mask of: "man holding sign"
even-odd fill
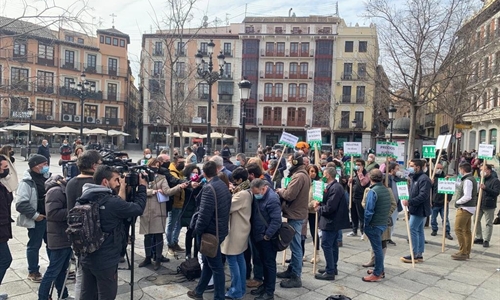
[[[445,235],[448,240],[454,240],[450,233],[449,215],[447,210],[446,215],[446,220],[444,220],[444,207],[445,195],[442,193],[438,193],[438,183],[440,178],[445,178],[446,174],[443,171],[443,166],[441,163],[437,163],[435,169],[435,174],[433,182],[432,212],[431,219],[431,223],[432,231],[431,236],[437,236],[438,227],[437,216],[440,215],[442,220],[445,225]],[[449,208],[447,205],[447,209]]]
[[[430,194],[432,187],[429,177],[425,174],[423,170],[425,162],[420,159],[414,159],[410,161],[410,166],[407,170],[409,171],[411,180],[410,183],[409,200],[402,200],[402,205],[407,207],[411,216],[409,223],[411,239],[413,248],[412,250],[416,262],[423,262],[423,256],[425,244],[424,226],[427,216],[429,216],[431,212],[430,203]],[[401,257],[401,260],[406,263],[412,263],[411,255]]]
[[[484,164],[483,167],[484,183],[479,186],[483,191],[483,196],[480,210],[477,213],[478,223],[477,223],[475,240],[474,241],[475,244],[481,244],[485,247],[489,247],[489,242],[492,235],[494,214],[496,206],[497,198],[500,193],[500,182],[497,177],[492,175],[492,165]],[[484,235],[482,234],[481,221],[483,216],[485,216],[486,228]]]

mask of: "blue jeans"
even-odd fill
[[[168,217],[167,221],[166,232],[167,242],[169,246],[173,245],[178,243],[178,239],[180,234],[181,228],[180,216],[182,211],[182,208],[172,208],[172,210],[168,212]]]
[[[302,225],[304,220],[294,220],[288,219],[288,224],[294,228],[295,234],[290,245],[290,249],[292,253],[291,261],[290,265],[289,265],[292,271],[296,276],[301,277],[302,269],[302,262],[303,254],[301,242],[301,235]]]
[[[0,285],[2,282],[4,277],[7,270],[10,266],[12,261],[12,258],[10,250],[7,242],[3,242],[1,243],[0,244]]]
[[[266,293],[271,295],[275,293],[276,279],[277,269],[276,260],[277,252],[272,245],[271,241],[262,240],[256,243],[256,246],[262,259],[264,279],[263,281],[263,285]]]
[[[203,294],[213,274],[214,286],[214,300],[225,300],[225,277],[224,268],[222,262],[222,258],[219,244],[217,255],[213,258],[208,257],[203,254],[203,266],[202,270],[201,277],[194,291],[198,295],[203,295]]]
[[[72,253],[72,248],[65,248],[63,249],[51,250],[49,261],[49,265],[44,275],[38,291],[39,300],[47,300],[48,298],[52,283],[53,281],[58,292],[58,295],[63,296],[60,298],[64,298],[68,297],[68,292],[66,287],[64,287],[64,291],[62,290],[67,270],[69,266],[69,261],[71,257]]]
[[[411,215],[409,223],[411,238],[412,239],[413,253],[416,256],[421,256],[424,252],[425,239],[424,232],[424,228],[426,217],[417,216],[415,215]]]
[[[442,220],[443,220],[444,216],[444,205],[440,207],[433,206],[435,207],[432,207],[431,224],[432,230],[437,232],[438,230],[438,225],[437,218],[438,214],[440,215]],[[449,214],[449,208],[447,212],[446,225],[446,234],[450,234]]]
[[[343,241],[343,234],[342,230],[339,230],[338,233],[337,237],[337,241],[338,243],[342,243]]]
[[[338,237],[339,231],[322,230],[321,246],[324,253],[326,264],[326,270],[325,268],[327,274],[334,274],[337,269],[337,265],[339,254],[338,242]]]
[[[373,274],[376,276],[380,276],[384,271],[384,254],[382,250],[382,236],[383,230],[377,226],[373,226],[365,224],[365,229],[364,233],[365,233],[369,240],[375,257],[375,261]]]
[[[263,263],[261,259],[260,260],[260,255],[255,243],[253,239],[249,239],[249,245],[251,248],[251,253],[253,265],[253,271],[254,279],[259,281],[263,281],[264,274],[263,267]]]
[[[231,275],[231,286],[229,290],[226,295],[232,298],[243,298],[246,292],[246,265],[243,252],[242,254],[236,255],[226,255],[227,260],[229,267]]]
[[[47,222],[45,218],[41,221],[35,222],[35,228],[28,228],[28,234],[29,240],[27,244],[27,249],[26,253],[28,264],[28,273],[34,273],[39,272],[39,251],[41,247],[43,240],[47,244],[46,224]],[[50,257],[50,250],[47,248],[48,257]]]

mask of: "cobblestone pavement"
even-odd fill
[[[328,295],[343,294],[355,299],[414,299],[418,300],[431,299],[497,299],[500,294],[500,259],[500,226],[495,226],[490,248],[484,248],[480,245],[475,245],[470,261],[452,261],[450,255],[458,250],[456,238],[452,241],[446,240],[446,251],[441,254],[441,229],[435,237],[430,236],[430,228],[425,229],[427,243],[424,254],[425,262],[417,264],[414,269],[410,264],[403,264],[398,258],[409,253],[409,248],[406,239],[406,228],[402,213],[396,224],[395,237],[396,246],[389,245],[385,265],[386,278],[378,283],[367,283],[360,280],[367,270],[360,265],[369,260],[370,252],[369,242],[363,241],[358,237],[347,237],[344,230],[344,245],[340,250],[339,274],[333,282],[315,280],[312,273],[312,265],[309,261],[312,257],[313,247],[309,236],[306,246],[306,259],[302,278],[303,288],[284,289],[277,286],[275,299],[291,299],[324,300]],[[197,282],[187,282],[177,283],[178,276],[172,275],[185,256],[181,253],[179,259],[169,256],[170,263],[163,263],[163,267],[157,272],[153,271],[152,266],[138,269],[137,264],[144,258],[143,236],[138,234],[135,250],[135,272],[134,299],[188,299],[186,292],[195,286]],[[14,238],[8,242],[14,259],[0,287],[0,293],[9,293],[9,299],[20,299],[24,300],[37,299],[37,292],[39,284],[33,283],[26,279],[28,274],[26,256],[27,230],[13,225]],[[130,299],[130,270],[119,270],[118,299]],[[46,253],[42,248],[40,253],[42,275],[48,264]],[[27,162],[18,160],[15,165],[19,174],[27,168]],[[450,208],[450,221],[453,229],[455,208]],[[54,158],[50,171],[60,172]],[[278,270],[281,271],[282,253],[278,253]],[[142,155],[138,153],[130,153],[135,162]],[[229,270],[226,265],[226,286],[229,286]],[[208,292],[204,294],[205,299],[213,299],[213,293]],[[69,282],[68,286],[71,294],[74,286],[73,282]],[[183,246],[185,228],[179,240]],[[14,219],[18,216],[13,204]],[[244,299],[253,299],[249,292]],[[318,265],[324,267],[324,258]],[[120,267],[128,267],[125,262]]]

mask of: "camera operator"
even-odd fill
[[[139,185],[134,199],[130,202],[125,201],[117,195],[125,184],[125,178],[121,178],[119,172],[111,166],[98,166],[93,176],[94,184],[88,183],[84,185],[82,196],[77,200],[81,204],[86,204],[92,201],[98,201],[100,206],[99,215],[102,231],[109,234],[109,235],[98,250],[81,258],[81,262],[83,275],[81,295],[81,299],[90,299],[111,300],[116,298],[117,292],[117,270],[122,247],[126,242],[123,221],[128,218],[133,218],[142,215],[146,204],[146,198],[147,180],[145,174],[141,174],[138,179]]]

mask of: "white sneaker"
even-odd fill
[[[360,238],[360,239],[364,241],[365,239],[364,240],[365,235],[363,233]]]
[[[62,298],[62,300],[74,300],[75,298],[71,296],[69,296],[65,298]]]
[[[347,236],[352,237],[358,236],[357,235],[357,233],[351,232],[348,234],[347,235]]]

